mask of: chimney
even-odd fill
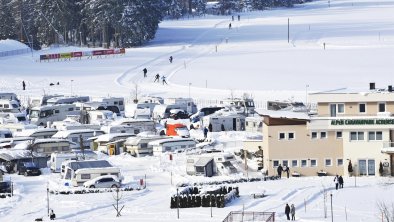
[[[375,90],[375,83],[374,82],[370,82],[369,84],[370,86],[370,90]]]
[[[388,91],[391,92],[393,91],[392,85],[388,85]]]

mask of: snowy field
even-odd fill
[[[179,96],[186,97],[190,94],[194,99],[213,100],[229,97],[231,90],[237,96],[247,93],[252,94],[257,102],[272,99],[286,99],[305,100],[306,86],[308,91],[319,91],[346,87],[367,89],[369,82],[376,82],[378,88],[392,84],[394,44],[394,0],[373,1],[363,0],[331,0],[329,8],[328,1],[317,1],[289,9],[278,9],[261,12],[241,13],[241,21],[232,22],[232,30],[227,29],[231,17],[217,16],[162,22],[155,40],[143,47],[127,49],[125,56],[89,60],[85,59],[62,62],[37,62],[40,54],[82,50],[74,47],[50,49],[22,55],[0,58],[0,90],[13,92],[26,97],[43,93],[74,94],[96,96],[129,96],[137,83],[141,94],[168,97]],[[357,178],[355,187],[354,178],[345,178],[345,188],[339,191],[333,190],[333,177],[310,177],[238,184],[241,197],[224,208],[214,208],[212,219],[209,208],[180,209],[180,221],[222,221],[230,211],[240,210],[251,211],[277,211],[277,221],[285,221],[284,208],[286,203],[295,204],[297,221],[331,221],[329,196],[327,202],[327,219],[324,213],[324,189],[333,194],[333,207],[334,221],[382,221],[378,203],[382,201],[391,206],[394,193],[394,182],[393,178],[367,177]],[[155,157],[133,158],[124,156],[112,157],[108,160],[122,168],[127,181],[137,183],[140,178],[147,176],[147,190],[125,192],[122,201],[125,207],[120,218],[115,218],[112,193],[74,195],[50,195],[50,203],[60,221],[178,221],[176,211],[169,208],[171,195],[177,192],[171,184],[171,170],[173,174],[173,183],[204,180],[204,178],[192,178],[185,176],[185,156],[177,155],[171,164],[165,156],[161,160]],[[46,185],[48,181],[57,181],[58,175],[47,174],[43,176],[26,178],[22,176],[12,175],[12,179],[16,184],[16,195],[12,198],[0,199],[0,221],[30,221],[46,215]],[[152,82],[156,73],[167,76],[169,86]],[[264,191],[267,196],[261,199],[252,199],[250,194]],[[290,41],[287,40],[287,23],[290,18]],[[142,70],[145,66],[148,70],[148,78],[143,78]],[[27,83],[27,91],[21,91],[22,79]],[[49,87],[50,83],[60,82],[59,86]],[[168,59],[171,54],[175,59],[171,65]]]

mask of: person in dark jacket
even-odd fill
[[[280,163],[277,169],[278,177],[281,178],[281,176],[283,169],[281,165]]]
[[[204,130],[204,139],[208,138],[207,137],[208,131],[209,131],[207,127],[205,127]]]
[[[289,175],[290,171],[289,166],[286,166],[285,173],[286,171],[287,177],[288,179],[289,177]]]
[[[22,83],[23,90],[25,90],[26,86],[25,82],[23,80]]]
[[[224,124],[221,124],[221,131],[225,131],[225,129]]]
[[[339,188],[343,188],[344,181],[342,176],[339,176],[338,179],[339,184]]]
[[[211,131],[212,133],[213,128],[211,122],[208,127],[210,133]]]
[[[285,213],[287,217],[287,220],[290,220],[290,207],[286,202]]]
[[[154,82],[157,82],[155,81],[160,82],[160,75],[157,73],[155,76]]]
[[[169,58],[170,64],[171,62],[172,64],[173,58],[171,55]]]
[[[143,69],[144,77],[144,78],[147,77],[147,69],[145,68]]]
[[[51,210],[50,215],[50,220],[54,220],[56,217],[55,212],[54,214],[53,210]]]
[[[335,185],[336,190],[338,190],[339,184],[339,178],[337,174],[334,179]]]

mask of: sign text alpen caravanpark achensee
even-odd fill
[[[394,119],[338,119],[336,120],[331,120],[331,125],[389,125],[393,124],[394,126]]]

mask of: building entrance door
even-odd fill
[[[359,167],[358,172],[359,170],[359,175],[367,175],[366,166],[367,162],[366,164],[366,160],[360,160],[358,161],[359,163]]]

